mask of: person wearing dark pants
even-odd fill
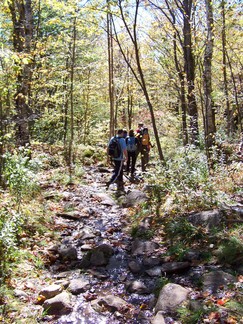
[[[116,182],[117,184],[117,189],[120,190],[124,190],[123,173],[123,164],[124,160],[127,160],[127,152],[125,140],[123,137],[123,130],[121,129],[120,128],[117,132],[117,133],[116,137],[119,143],[121,150],[121,152],[119,156],[113,158],[114,168],[113,173],[111,178],[106,184],[107,188],[109,188],[109,185]]]
[[[138,143],[139,144],[137,137],[136,139],[133,129],[129,131],[129,135],[126,139],[127,150],[128,158],[126,167],[126,171],[129,175],[129,170],[131,173],[131,177],[134,177],[135,167],[137,156]]]

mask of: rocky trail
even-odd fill
[[[55,323],[114,324],[125,323],[156,324],[183,323],[176,320],[176,308],[184,302],[190,302],[192,308],[199,309],[202,304],[202,298],[209,298],[213,293],[214,298],[222,299],[229,284],[238,285],[237,275],[217,265],[200,264],[200,253],[193,251],[188,251],[187,256],[180,262],[173,261],[165,255],[166,250],[159,235],[148,239],[142,237],[133,239],[131,235],[131,228],[130,207],[144,202],[147,198],[145,182],[133,183],[126,180],[125,193],[118,193],[113,186],[107,191],[104,185],[111,170],[105,168],[91,167],[86,169],[85,184],[67,186],[65,190],[49,186],[45,198],[48,208],[56,204],[56,197],[59,197],[55,220],[55,228],[59,231],[61,238],[60,243],[46,247],[42,250],[46,260],[46,269],[42,277],[28,281],[29,286],[33,285],[37,302],[33,303],[26,296],[26,292],[19,291],[19,296],[27,301],[26,312],[30,311],[42,315],[38,317],[38,323]],[[216,222],[221,221],[221,214],[217,210],[202,214],[201,218]],[[150,229],[151,218],[146,218],[140,225],[141,231]],[[228,318],[227,309],[222,308],[220,318]],[[194,222],[201,217],[196,214]],[[201,290],[197,287],[201,280]]]

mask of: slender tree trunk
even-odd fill
[[[68,150],[69,154],[68,153],[69,161],[69,171],[70,179],[72,175],[73,155],[73,149],[74,129],[74,81],[74,69],[75,63],[76,43],[76,17],[74,18],[73,27],[73,40],[72,49],[71,68],[71,73],[70,77],[71,81],[70,96],[70,138]]]
[[[109,90],[110,110],[110,120],[109,133],[110,137],[114,135],[115,131],[115,126],[114,97],[114,71],[113,56],[114,58],[113,49],[113,43],[112,22],[112,15],[110,12],[110,5],[109,0],[107,0],[107,32],[108,52],[108,59],[109,79]]]
[[[205,132],[206,138],[205,136],[206,148],[210,158],[210,149],[215,143],[215,135],[216,131],[215,120],[215,114],[214,105],[212,97],[212,61],[214,40],[213,29],[214,24],[212,3],[211,0],[205,0],[207,21],[207,35],[205,51],[204,56],[204,68],[203,75],[204,91],[205,113]]]
[[[119,0],[118,3],[121,15],[121,17],[127,32],[133,44],[135,55],[137,73],[132,66],[127,57],[122,47],[116,32],[116,39],[122,54],[127,64],[131,70],[134,76],[141,88],[149,109],[155,138],[160,159],[164,164],[165,162],[161,146],[155,118],[153,106],[151,102],[149,94],[145,80],[143,71],[140,60],[140,56],[138,43],[137,38],[137,25],[138,11],[140,0],[136,0],[136,5],[134,17],[133,28],[133,32],[130,30],[125,18],[121,2],[121,0]]]
[[[184,25],[183,27],[184,43],[183,49],[184,53],[184,61],[187,80],[188,96],[187,94],[188,108],[188,112],[190,119],[190,140],[191,144],[198,145],[198,137],[199,133],[198,124],[198,114],[196,101],[195,96],[195,64],[193,51],[192,44],[192,35],[191,22],[192,4],[192,0],[184,0],[183,3],[184,12],[183,17]]]
[[[178,61],[177,53],[176,34],[175,32],[174,35],[173,43],[174,53],[174,60],[176,69],[179,77],[180,87],[180,96],[181,112],[182,126],[182,130],[183,144],[184,146],[188,144],[188,140],[187,123],[187,118],[186,120],[187,114],[187,109],[186,96],[184,72],[181,68]],[[173,14],[173,20],[175,24],[175,18]]]
[[[13,40],[14,50],[19,53],[22,53],[26,55],[27,60],[31,61],[29,55],[31,54],[31,50],[33,35],[33,18],[32,11],[31,0],[12,0],[8,2],[8,3],[12,18],[13,26]],[[29,118],[31,114],[31,111],[29,103],[31,83],[31,63],[22,62],[21,65],[21,69],[17,77],[17,91],[15,95],[15,103],[17,115],[16,122],[17,127],[16,131],[17,145],[22,146],[30,143],[29,124]]]
[[[233,85],[233,91],[235,99],[235,104],[238,115],[238,119],[240,124],[241,133],[242,131],[242,117],[239,100],[238,96],[237,85],[236,80],[234,75],[233,70],[232,64],[227,52],[226,52],[228,64],[230,69],[231,77]],[[231,113],[231,124],[232,126],[234,116],[233,118],[233,116],[235,111],[234,109]]]
[[[68,126],[68,115],[69,97],[67,92],[68,87],[67,86],[68,78],[69,77],[65,76],[63,82],[63,110],[62,108],[63,114],[63,129],[64,133],[63,136],[63,140],[64,148],[65,148],[67,144]],[[69,61],[67,56],[66,61],[66,71],[68,71],[69,65]]]
[[[221,4],[222,10],[222,55],[223,67],[222,65],[223,70],[224,88],[225,97],[226,103],[226,109],[225,113],[227,122],[227,133],[229,136],[230,132],[231,126],[230,108],[229,95],[228,88],[227,71],[226,64],[227,66],[226,51],[226,35],[225,16],[225,0],[222,0]]]

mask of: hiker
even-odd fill
[[[141,154],[142,145],[142,141],[143,125],[145,125],[141,122],[139,122],[138,125],[138,130],[137,128],[135,137],[137,138],[138,142],[137,147],[136,158],[136,160],[139,154],[140,152]]]
[[[123,137],[123,131],[124,130],[120,129],[117,131],[117,135],[111,138],[108,145],[108,155],[109,153],[111,158],[114,165],[114,170],[111,179],[106,184],[108,190],[109,186],[109,185],[116,182],[117,184],[117,189],[120,190],[124,190],[123,175],[123,163],[125,159],[127,162],[127,152],[125,139]],[[114,142],[118,144],[117,149],[118,153],[116,156],[114,153],[112,157],[112,155],[109,151],[112,143],[114,143]]]
[[[150,141],[150,137],[148,132],[148,128],[146,127],[144,127],[141,138],[141,163],[142,171],[146,171],[146,167],[148,164],[149,160],[149,156],[150,148],[153,147]]]
[[[128,134],[126,129],[123,129],[123,138],[126,139],[128,135]]]
[[[136,131],[137,134],[139,134],[143,131],[143,127],[145,125],[141,122],[139,122],[138,125],[138,129]]]
[[[137,151],[139,142],[137,138],[135,137],[134,130],[131,129],[129,132],[129,136],[127,137],[125,141],[126,141],[127,150],[128,158],[126,166],[126,171],[128,175],[130,170],[131,172],[131,177],[134,177],[135,167],[137,156]]]

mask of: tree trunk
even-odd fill
[[[225,23],[225,0],[222,0],[221,4],[222,10],[222,53],[223,69],[224,89],[226,104],[226,109],[225,113],[227,122],[227,133],[229,136],[231,127],[230,106],[228,89],[228,85],[226,63],[226,38],[226,33],[225,28],[226,30]]]
[[[30,143],[29,124],[29,118],[31,114],[31,110],[29,104],[30,92],[31,86],[30,82],[31,78],[31,64],[27,61],[31,62],[30,56],[31,52],[31,46],[33,35],[33,20],[32,11],[31,0],[19,1],[21,0],[13,0],[8,2],[9,8],[11,13],[13,25],[13,45],[16,52],[25,54],[26,58],[26,62],[21,62],[20,71],[17,77],[17,91],[15,95],[15,105],[17,114],[16,119],[16,123],[17,127],[16,132],[17,145],[22,146]]]
[[[130,30],[125,18],[121,2],[121,0],[119,0],[118,3],[121,15],[121,17],[127,32],[133,45],[135,53],[136,65],[137,73],[132,66],[125,53],[122,47],[117,34],[115,31],[116,39],[122,54],[127,64],[131,70],[135,78],[140,86],[142,90],[148,106],[150,113],[152,125],[159,155],[160,160],[165,164],[165,161],[162,150],[161,146],[155,118],[153,106],[150,100],[149,91],[148,93],[147,86],[145,80],[143,70],[140,61],[140,57],[139,48],[137,40],[137,25],[138,11],[140,0],[136,0],[136,6],[134,16],[133,28],[133,32]]]
[[[115,131],[115,122],[114,101],[114,74],[113,53],[113,44],[112,23],[112,15],[110,12],[110,7],[109,0],[107,0],[107,32],[108,52],[108,59],[109,79],[109,90],[110,110],[110,119],[109,134],[111,138],[114,135]]]
[[[73,155],[73,149],[74,129],[74,100],[73,96],[74,92],[74,72],[76,47],[76,17],[74,18],[73,27],[73,40],[72,49],[71,68],[71,73],[70,77],[71,81],[70,96],[70,137],[68,151],[69,173],[70,179],[72,175]]]
[[[193,50],[192,45],[192,37],[191,22],[192,4],[192,0],[183,0],[183,6],[184,12],[183,17],[184,27],[183,25],[184,44],[183,48],[185,69],[187,78],[187,83],[188,93],[187,97],[188,105],[188,112],[190,119],[190,140],[191,144],[198,145],[198,137],[199,133],[198,126],[198,114],[196,101],[195,96],[195,66]]]
[[[211,0],[205,0],[206,9],[207,25],[207,36],[204,57],[204,68],[203,75],[204,91],[205,113],[205,136],[206,148],[208,153],[208,157],[210,157],[210,149],[215,143],[215,134],[216,130],[215,121],[215,113],[213,101],[212,96],[212,61],[214,40],[213,29],[214,24],[213,15],[213,11],[212,4]]]

